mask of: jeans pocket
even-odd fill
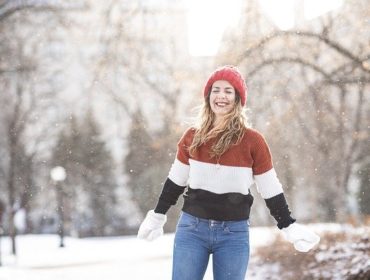
[[[196,220],[183,215],[182,215],[179,220],[177,226],[179,228],[195,228],[197,223]]]
[[[229,224],[225,227],[225,231],[231,233],[239,233],[248,232],[249,230],[249,228],[248,221],[244,221],[242,222],[237,222]]]
[[[179,224],[178,223],[177,228],[186,229],[196,228],[194,227],[197,225],[193,224]]]

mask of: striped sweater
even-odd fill
[[[212,146],[218,139],[212,139],[198,148],[195,154],[191,156],[188,149],[192,143],[195,132],[195,128],[189,128],[183,135],[178,143],[177,154],[166,181],[154,212],[165,214],[172,205],[176,204],[179,196],[187,189],[184,199],[183,211],[201,218],[226,221],[248,219],[253,201],[253,197],[250,193],[250,188],[255,182],[258,191],[264,199],[271,214],[276,220],[279,228],[286,227],[295,221],[291,216],[283,192],[282,186],[278,179],[272,163],[272,157],[268,146],[263,136],[255,130],[247,128],[239,144],[231,146],[219,159],[210,157],[209,153]]]

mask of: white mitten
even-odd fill
[[[143,239],[147,239],[145,240],[151,241],[157,238],[162,235],[163,235],[163,227],[167,220],[167,219],[166,215],[158,213],[155,213],[154,210],[149,210],[144,220],[140,226],[137,237]]]
[[[308,228],[305,226],[297,223],[293,223],[287,227],[282,229],[283,234],[286,240],[294,244],[295,249],[298,251],[303,252],[307,252],[320,242],[320,237]]]

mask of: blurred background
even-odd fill
[[[370,225],[370,4],[369,0],[287,1],[257,0],[134,0],[58,1],[38,0],[0,0],[0,205],[2,234],[11,237],[13,254],[17,253],[16,234],[57,234],[75,237],[134,235],[146,212],[154,207],[176,153],[176,145],[183,132],[192,122],[202,101],[202,89],[209,74],[215,67],[226,64],[236,65],[244,75],[248,86],[247,113],[251,125],[264,134],[271,148],[274,164],[284,188],[293,216],[303,223],[347,223],[357,226]],[[263,200],[252,187],[255,199],[251,216],[252,224],[256,226],[274,225]],[[173,233],[182,202],[170,210],[165,231]]]

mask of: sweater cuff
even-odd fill
[[[176,184],[168,178],[167,179],[164,184],[161,194],[158,201],[157,205],[154,210],[155,213],[166,214],[166,213],[169,209],[171,206],[176,204],[180,195],[184,192],[185,188]]]
[[[265,199],[266,204],[270,211],[270,213],[274,218],[277,222],[277,225],[279,229],[281,229],[287,227],[291,224],[295,222],[296,220],[290,216],[291,212],[290,211],[284,195],[285,194],[281,193],[268,199]]]

